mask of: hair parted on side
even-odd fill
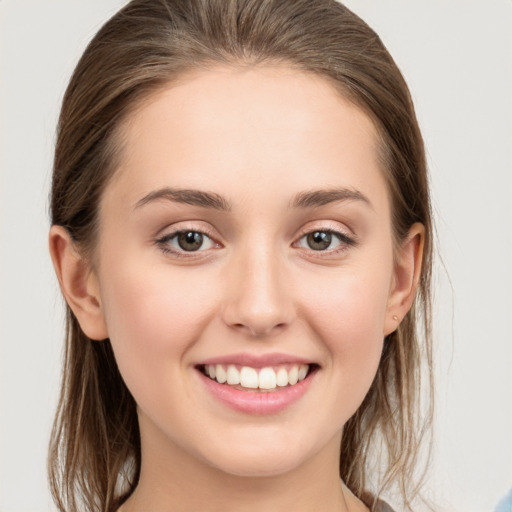
[[[100,198],[117,167],[123,148],[121,129],[124,120],[150,95],[177,79],[187,71],[221,65],[237,66],[284,65],[325,77],[347,98],[360,107],[374,122],[380,137],[380,155],[391,201],[395,242],[403,240],[412,224],[419,222],[426,228],[422,272],[414,306],[394,333],[387,336],[378,372],[365,400],[345,426],[341,445],[340,476],[355,495],[371,507],[380,493],[397,488],[408,508],[417,493],[424,472],[417,470],[421,442],[430,431],[432,411],[431,297],[432,226],[425,152],[409,91],[398,68],[375,32],[351,11],[334,0],[132,0],[102,27],[85,51],[74,72],[64,98],[58,128],[51,196],[51,223],[67,228],[78,249],[88,258],[94,255]],[[51,489],[60,512],[113,512],[128,498],[137,485],[141,464],[140,441],[135,402],[119,374],[109,340],[93,341],[86,337],[68,306],[61,394],[50,443],[48,466]]]

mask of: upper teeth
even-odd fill
[[[246,366],[240,367],[233,365],[224,366],[220,364],[215,365],[205,365],[204,370],[206,375],[222,384],[226,383],[230,385],[239,385],[244,388],[269,390],[290,385],[294,385],[305,378],[309,370],[309,365],[297,365],[283,366],[275,368],[271,367],[266,367],[259,369]]]

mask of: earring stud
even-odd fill
[[[398,322],[399,320],[398,316],[397,315],[393,315],[393,320]]]

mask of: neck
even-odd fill
[[[334,438],[324,449],[288,472],[270,476],[240,476],[229,474],[185,453],[181,448],[162,441],[155,431],[151,436],[142,436],[142,462],[139,483],[132,496],[118,512],[139,512],[146,509],[155,512],[196,512],[202,510],[213,512],[252,512],[271,511],[318,512],[320,503],[322,512],[354,512],[367,511],[366,507],[341,483],[339,475],[339,437]]]

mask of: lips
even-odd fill
[[[319,366],[306,360],[282,354],[256,355],[239,354],[220,358],[209,359],[195,366],[206,388],[215,399],[235,410],[251,414],[270,414],[282,411],[300,399],[307,391]]]

